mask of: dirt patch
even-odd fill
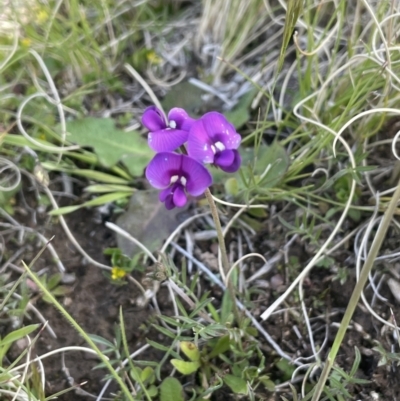
[[[88,264],[67,238],[61,226],[52,219],[39,219],[36,227],[26,215],[22,216],[17,214],[14,219],[24,220],[24,224],[36,229],[48,238],[54,237],[51,242],[63,263],[68,274],[73,274],[76,278],[70,286],[70,292],[64,297],[59,298],[66,309],[87,333],[101,336],[112,343],[116,335],[116,329],[119,319],[119,307],[123,308],[127,337],[130,350],[136,350],[145,344],[145,336],[149,334],[148,319],[153,313],[150,306],[139,307],[135,302],[141,294],[135,284],[117,285],[110,282],[101,269]],[[67,351],[64,355],[58,354],[45,359],[44,364],[46,375],[46,394],[52,394],[68,387],[72,384],[87,382],[83,387],[84,390],[97,395],[104,384],[105,371],[101,369],[92,370],[100,362],[93,354],[77,351]],[[92,210],[81,210],[65,217],[69,228],[82,248],[92,257],[101,263],[108,264],[109,262],[103,254],[105,248],[115,246],[115,238],[103,224],[98,222]],[[65,346],[87,346],[75,330],[55,308],[37,296],[35,304],[56,334],[56,340],[45,330],[39,338],[34,351],[38,356]],[[46,267],[49,275],[56,273],[57,268],[49,253],[46,251],[35,265],[33,270],[38,271]],[[88,399],[88,395],[79,396],[80,390],[61,395],[58,399],[67,401]],[[29,263],[41,247],[38,243],[22,256],[24,260]],[[18,349],[13,349],[10,360],[18,356]],[[153,352],[151,350],[140,357],[146,358]]]

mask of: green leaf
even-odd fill
[[[81,208],[80,204],[75,206],[70,206],[62,207],[51,211],[47,214],[54,216],[63,215],[71,213]]]
[[[239,377],[229,374],[227,374],[223,379],[224,383],[229,387],[230,387],[232,391],[236,394],[247,394],[248,390],[247,384],[245,380]]]
[[[273,381],[267,376],[260,376],[259,379],[260,382],[264,385],[267,390],[271,392],[275,391],[275,385]]]
[[[264,218],[268,217],[268,214],[265,209],[261,208],[253,208],[249,210],[248,209],[248,214],[254,217],[259,218]]]
[[[5,339],[0,340],[0,346],[4,346],[5,345],[16,341],[31,333],[35,330],[41,325],[39,324],[32,324],[34,325],[29,325],[16,330],[10,333],[3,338]]]
[[[171,364],[181,373],[185,375],[188,375],[193,373],[197,371],[200,366],[200,362],[198,361],[190,361],[190,362],[177,359],[171,359]]]
[[[266,148],[264,146],[260,146],[257,156],[257,160],[255,164],[254,173],[260,175],[260,180],[259,185],[263,188],[273,188],[280,182],[289,166],[290,160],[285,148],[277,141],[276,141]]]
[[[171,377],[166,377],[161,384],[160,389],[160,401],[184,401],[183,390],[183,388],[179,381],[175,378]]]
[[[88,335],[95,343],[100,344],[112,349],[115,348],[115,344],[104,338],[95,334],[88,334]]]
[[[54,289],[61,281],[62,277],[61,273],[57,273],[49,277],[47,284],[47,288],[50,290]]]
[[[81,206],[86,207],[100,206],[106,203],[110,203],[119,200],[123,199],[127,197],[127,193],[125,192],[114,192],[112,193],[100,196],[83,203]]]
[[[286,51],[290,40],[292,36],[298,19],[302,11],[303,7],[303,0],[288,0],[287,5],[285,21],[283,36],[282,44],[278,61],[278,65],[277,72],[279,73],[283,65]]]
[[[145,382],[147,380],[151,383],[153,383],[155,379],[154,370],[150,367],[148,366],[144,368],[140,375],[140,378],[142,382]]]
[[[147,390],[148,395],[153,398],[154,397],[158,394],[158,390],[156,386],[155,385],[151,385]]]
[[[84,191],[88,193],[99,193],[118,192],[127,192],[131,194],[135,191],[135,189],[131,187],[125,185],[109,184],[93,184],[95,185],[90,185],[86,187],[85,187]]]
[[[237,130],[244,125],[250,118],[249,109],[253,100],[255,96],[258,91],[257,89],[253,89],[241,97],[239,101],[235,107],[231,110],[224,113],[225,117],[234,125]]]
[[[125,185],[129,183],[125,178],[118,177],[114,175],[93,170],[87,169],[76,169],[64,167],[52,162],[46,161],[42,163],[42,166],[48,170],[55,171],[60,171],[65,172],[72,175],[75,175],[87,178],[88,180],[92,180],[98,182],[109,184],[121,184]]]
[[[281,377],[283,381],[290,380],[295,369],[293,365],[289,364],[291,363],[285,359],[281,358],[276,364],[275,366],[282,372],[282,376]]]
[[[72,290],[72,288],[64,285],[60,285],[58,286],[52,290],[51,291],[52,295],[57,296],[63,296],[71,292]]]
[[[131,370],[130,371],[130,375],[132,379],[136,382],[140,382],[141,381],[141,377],[142,369],[140,367],[132,366]]]
[[[125,192],[114,192],[109,194],[103,195],[88,201],[80,205],[63,207],[49,211],[49,215],[55,216],[68,214],[79,209],[79,208],[86,207],[100,206],[101,205],[119,200],[126,198],[129,194]]]
[[[4,143],[7,144],[20,147],[28,146],[31,149],[41,151],[39,150],[43,150],[41,147],[34,144],[23,136],[22,135],[14,134],[7,134],[7,135],[4,139]],[[35,138],[36,141],[46,146],[55,146],[52,143]]]
[[[70,142],[76,143],[82,146],[88,146],[93,148],[101,163],[107,167],[111,167],[122,161],[127,167],[132,175],[137,176],[142,175],[144,169],[154,154],[147,145],[147,141],[141,137],[139,133],[134,131],[130,132],[124,132],[116,128],[113,120],[108,118],[103,119],[99,118],[89,117],[88,118],[80,119],[67,123],[67,130],[69,134],[67,138]]]
[[[229,292],[225,292],[223,296],[221,310],[220,315],[220,319],[221,323],[225,324],[231,318],[233,311],[233,303],[231,298],[229,294]]]
[[[1,132],[0,135],[0,148],[2,144],[5,137],[6,137],[7,133],[8,132]]]
[[[219,338],[216,344],[213,348],[209,355],[209,358],[213,358],[216,356],[224,353],[230,349],[230,342],[229,335],[226,335],[220,338]]]
[[[0,340],[0,366],[2,363],[2,361],[5,355],[12,344],[14,342],[28,335],[38,328],[41,325],[37,324],[32,324],[34,325],[29,325],[16,330],[10,333],[3,338],[5,339]]]
[[[151,340],[146,338],[146,341],[148,344],[156,349],[166,352],[169,352],[169,354],[177,358],[179,357],[179,354],[170,347],[166,346],[163,345]]]
[[[199,361],[200,357],[200,353],[199,350],[195,344],[191,342],[187,341],[181,341],[180,344],[180,348],[183,353],[192,361],[194,362]]]
[[[233,177],[229,177],[225,182],[224,187],[225,185],[225,190],[228,195],[230,195],[234,196],[238,194],[239,190],[239,186],[237,178]]]

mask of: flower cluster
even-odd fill
[[[162,112],[154,106],[146,108],[142,117],[142,123],[149,130],[148,141],[149,146],[157,153],[147,166],[146,177],[152,186],[161,190],[159,197],[160,201],[165,203],[166,208],[183,207],[187,201],[187,194],[194,196],[201,196],[212,183],[212,176],[203,164],[211,164],[231,173],[239,169],[241,162],[240,154],[237,150],[241,141],[241,137],[223,115],[217,112],[210,112],[205,114],[197,120],[190,117],[185,110],[178,108],[171,109],[166,120]],[[176,152],[180,147],[185,154]]]

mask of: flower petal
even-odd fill
[[[221,113],[215,112],[211,112],[204,114],[201,118],[205,130],[214,143],[218,142],[222,142],[226,149],[237,149],[239,146],[241,141],[241,137],[236,131],[234,127]]]
[[[214,160],[214,164],[218,166],[222,166],[226,167],[231,165],[234,161],[235,157],[234,151],[230,149],[226,149],[224,150],[216,153],[215,156]]]
[[[148,165],[145,174],[147,179],[152,186],[158,189],[164,189],[170,186],[171,182],[171,177],[178,174],[181,170],[182,163],[182,159],[183,155],[178,154],[170,152],[163,152],[155,155]]]
[[[214,159],[214,152],[211,146],[213,143],[211,139],[208,135],[204,127],[202,119],[201,119],[194,122],[189,133],[187,147],[188,154],[193,158],[203,163],[213,163]]]
[[[187,198],[183,188],[181,185],[178,185],[174,191],[173,196],[173,203],[174,203],[176,207],[184,207],[187,202]]]
[[[186,131],[174,129],[164,129],[159,131],[150,132],[148,136],[148,143],[151,149],[157,152],[165,152],[174,151],[186,142],[188,137],[188,132]]]
[[[204,193],[204,192],[212,183],[212,177],[208,170],[201,164],[195,160],[190,157],[183,155],[182,171],[187,180],[186,185],[186,189],[189,194],[193,196],[198,196]]]
[[[175,206],[175,205],[173,201],[173,196],[174,195],[170,194],[166,197],[165,202],[165,206],[167,210],[171,210],[176,207]]]
[[[184,109],[180,108],[172,108],[168,114],[168,118],[170,127],[186,131],[189,131],[191,127],[196,120],[190,117],[186,111]]]
[[[161,202],[165,202],[167,197],[170,195],[172,195],[172,188],[171,186],[167,187],[167,188],[162,190],[159,194],[159,199]]]
[[[216,163],[223,171],[230,173],[236,172],[240,167],[241,163],[241,158],[240,154],[237,150],[233,149],[235,150],[231,150],[234,154],[234,159],[232,163],[228,166],[221,165]]]
[[[149,106],[144,112],[142,118],[142,124],[150,131],[156,131],[161,130],[167,128],[167,125],[164,117],[162,112],[158,108],[154,106]]]

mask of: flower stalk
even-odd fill
[[[217,233],[218,242],[221,254],[222,265],[227,282],[226,283],[229,294],[231,298],[233,310],[234,317],[237,324],[239,324],[240,320],[240,316],[236,301],[236,296],[234,286],[231,277],[228,277],[230,266],[227,254],[226,248],[225,241],[222,229],[217,208],[211,193],[209,189],[205,189],[205,195],[209,204],[211,212],[214,222]]]

